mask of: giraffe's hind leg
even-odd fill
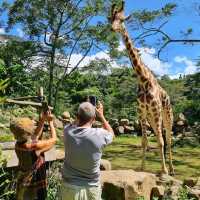
[[[162,132],[162,119],[161,110],[158,108],[154,108],[151,113],[151,118],[149,118],[149,119],[151,126],[152,127],[157,138],[157,141],[159,149],[161,159],[162,171],[163,174],[168,174],[168,171],[165,163],[164,150],[164,142]]]
[[[173,119],[173,115],[172,110],[170,106],[167,106],[169,107],[163,109],[163,123],[166,133],[167,150],[169,155],[169,163],[170,175],[174,175],[174,169],[172,161],[172,151],[171,147],[172,143],[171,140],[172,142],[172,129]]]
[[[141,170],[144,170],[145,168],[146,153],[148,145],[148,142],[146,128],[146,120],[142,119],[144,120],[141,120],[142,134],[142,159]]]
[[[146,117],[144,112],[140,112],[139,114],[141,127],[142,131],[142,139],[141,143],[142,149],[142,159],[141,166],[141,170],[144,171],[145,167],[146,154],[148,143],[147,134],[146,130],[147,132],[146,121],[147,123],[146,118]]]

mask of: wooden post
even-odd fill
[[[43,89],[43,87],[40,87],[39,90],[39,96],[42,98],[44,98]]]
[[[43,87],[40,87],[38,93],[39,98],[41,105],[42,103],[42,102],[44,99]],[[41,108],[40,106],[38,110],[39,114],[39,122],[41,120],[42,110],[43,110],[42,105]],[[43,130],[42,133],[39,139],[42,139],[43,135]]]

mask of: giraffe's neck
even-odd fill
[[[147,79],[149,74],[148,73],[149,71],[142,61],[138,52],[138,51],[133,45],[131,38],[129,36],[128,31],[127,33],[125,26],[122,32],[121,32],[123,39],[124,42],[129,55],[130,61],[131,59],[132,66],[141,82],[144,82],[141,80]]]

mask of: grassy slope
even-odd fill
[[[130,169],[139,170],[141,162],[141,147],[136,147],[136,145],[140,145],[141,141],[141,138],[136,138],[128,136],[122,136],[116,138],[112,144],[106,148],[103,154],[103,158],[110,160],[112,164],[113,169]],[[176,177],[180,179],[184,179],[184,178],[193,176],[194,177],[200,176],[200,147],[193,148],[191,147],[173,147],[173,161],[175,169]],[[160,168],[160,159],[159,152],[157,148],[152,148],[147,152],[146,157],[146,171],[151,172],[159,172]],[[149,146],[156,147],[157,145],[155,139],[150,139]]]

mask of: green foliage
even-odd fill
[[[179,189],[178,200],[195,200],[195,198],[190,198],[189,196],[189,192],[187,188],[185,187],[181,187],[183,188]]]
[[[90,50],[90,44],[93,44],[92,48],[98,47],[109,47],[109,52],[112,58],[119,58],[126,56],[126,52],[120,52],[116,49],[119,45],[118,35],[110,31],[110,24],[106,24],[106,18],[110,10],[111,4],[116,3],[119,7],[122,1],[105,0],[90,1],[84,0],[79,4],[76,0],[68,1],[63,0],[57,1],[55,0],[47,1],[16,0],[9,3],[4,4],[2,8],[6,8],[8,12],[8,28],[20,23],[23,29],[25,36],[28,40],[23,40],[19,38],[13,38],[6,43],[0,45],[0,79],[6,80],[9,76],[9,83],[5,94],[10,97],[34,95],[39,87],[43,85],[45,93],[54,104],[56,113],[59,114],[65,110],[69,110],[72,114],[76,114],[77,105],[88,95],[96,95],[104,104],[106,112],[106,116],[110,118],[128,118],[132,120],[137,118],[137,81],[133,74],[132,70],[125,66],[120,68],[112,68],[110,60],[102,59],[97,59],[77,71],[78,66],[71,68],[70,61],[72,54],[81,54],[86,56]],[[199,92],[200,84],[199,73],[175,80],[171,80],[168,76],[163,76],[160,81],[161,85],[166,89],[170,96],[174,111],[175,117],[182,111],[191,124],[195,121],[199,121],[200,110],[199,105],[199,100],[200,96]],[[170,3],[157,10],[144,10],[133,13],[134,20],[140,20],[143,24],[172,15],[177,5]],[[31,68],[31,59],[39,54],[43,55],[41,65]],[[60,57],[66,59],[65,64],[57,62]],[[99,20],[94,24],[89,22],[94,19],[97,15]],[[192,29],[188,27],[187,34],[192,33]]]
[[[4,133],[5,134],[0,134],[0,142],[7,142],[14,141],[14,139],[13,135],[9,133],[10,134],[6,134]],[[0,133],[1,133],[1,132],[0,131]]]
[[[9,79],[9,84],[7,88],[6,93],[8,95],[15,95],[16,90],[19,95],[26,95],[32,92],[31,91],[32,86],[30,82],[31,77],[27,72],[27,67],[25,66],[25,62],[28,66],[30,56],[34,54],[34,46],[32,42],[27,42],[19,41],[11,39],[5,44],[0,45],[0,79],[6,80]]]
[[[3,156],[2,154],[2,150],[0,148],[0,200],[9,200],[13,198],[14,192],[13,184],[13,180],[10,179],[9,175],[4,169],[4,168],[6,164],[6,160]]]
[[[8,80],[10,79],[5,79],[7,80],[0,80],[0,104],[4,102],[5,98],[4,96],[5,90],[6,89],[8,85]]]
[[[59,196],[60,198],[60,193],[61,179],[60,174],[59,172],[62,164],[58,162],[54,162],[53,165],[51,165],[48,171],[48,180],[47,195],[47,199],[50,200],[56,200],[60,199]]]
[[[118,43],[115,36],[110,38],[110,30],[105,22],[105,8],[107,8],[107,3],[101,0],[91,1],[86,0],[77,2],[76,0],[68,1],[62,0],[58,1],[54,0],[41,1],[23,0],[15,0],[9,5],[4,6],[8,11],[8,28],[10,28],[16,24],[20,23],[22,25],[25,35],[29,36],[31,41],[37,44],[37,51],[40,53],[46,58],[43,64],[47,70],[48,78],[45,83],[46,86],[48,82],[48,100],[51,105],[57,106],[58,94],[62,84],[72,71],[75,71],[79,66],[82,60],[77,61],[77,64],[72,70],[70,64],[71,54],[81,54],[85,56],[89,53],[92,46],[95,42],[99,44],[108,45],[112,43]],[[58,62],[57,55],[60,54],[63,58],[67,59],[65,67]],[[98,20],[96,24],[89,23],[96,16],[102,16],[103,20]],[[43,41],[43,44],[37,43]]]
[[[176,4],[170,3],[167,4],[162,8],[158,10],[149,11],[145,10],[139,11],[133,13],[133,17],[137,19],[141,22],[143,23],[150,22],[151,22],[157,19],[163,17],[161,18],[166,17],[172,15],[172,13],[176,7]]]

